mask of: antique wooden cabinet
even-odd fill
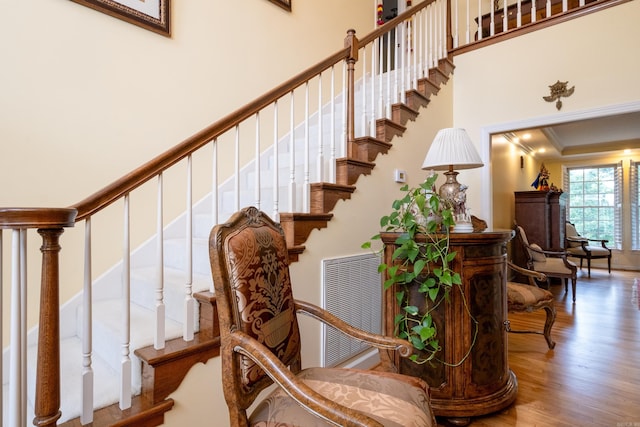
[[[514,193],[515,199],[515,220],[516,224],[522,226],[526,233],[530,243],[537,243],[543,250],[559,251],[564,250],[566,210],[565,193],[546,191],[522,191]]]
[[[556,251],[564,250],[566,212],[566,198],[564,193],[548,191],[522,191],[514,193],[515,199],[515,223],[523,227],[530,243],[537,243],[543,250]],[[522,245],[516,237],[513,242],[511,255],[514,263],[527,269],[527,258]],[[517,275],[514,281],[525,282],[523,278]]]
[[[435,414],[446,418],[455,425],[467,425],[472,417],[491,413],[504,408],[512,403],[517,394],[517,379],[508,366],[506,320],[507,322],[506,269],[506,244],[513,236],[513,230],[476,233],[451,233],[450,248],[457,253],[452,265],[453,270],[461,275],[462,287],[453,289],[450,295],[450,302],[438,305],[433,315],[442,349],[438,355],[439,361],[432,364],[417,364],[407,359],[396,358],[400,372],[422,378],[431,386],[431,401]],[[395,297],[396,287],[391,287],[384,292],[384,330],[386,334],[394,334],[394,318],[399,310]],[[384,262],[390,265],[398,233],[381,233],[382,240],[385,245]],[[418,293],[417,286],[409,286],[410,298],[413,304],[422,308],[427,307],[423,295]]]

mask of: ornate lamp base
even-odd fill
[[[454,199],[460,190],[460,183],[458,183],[456,177],[458,174],[458,172],[451,170],[444,172],[446,179],[445,183],[443,183],[439,189],[439,193],[440,197],[451,202],[452,206],[454,203]]]

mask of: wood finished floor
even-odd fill
[[[590,280],[585,270],[579,273],[576,303],[572,303],[570,295],[565,294],[563,285],[555,284],[550,288],[556,297],[557,319],[551,334],[557,346],[549,351],[542,336],[529,334],[508,334],[509,363],[518,380],[518,394],[514,404],[495,414],[474,418],[470,425],[474,427],[491,426],[556,427],[571,426],[640,427],[640,307],[632,302],[632,289],[635,277],[640,278],[640,272],[614,271],[609,275],[606,270],[592,269]],[[544,323],[544,310],[534,313],[510,314],[512,328],[539,329]]]

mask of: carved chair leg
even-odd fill
[[[587,258],[588,272],[588,277],[590,278],[591,261],[591,258],[589,257]]]
[[[576,298],[576,279],[575,277],[571,279],[572,283],[572,295],[573,301],[575,304]]]
[[[552,340],[551,335],[551,330],[556,318],[556,310],[552,303],[548,305],[543,307],[546,312],[546,319],[544,329],[544,336],[547,343],[549,349],[554,349],[556,343]]]

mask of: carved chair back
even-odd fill
[[[240,416],[246,417],[244,410],[248,408],[262,390],[273,382],[255,362],[234,350],[238,334],[230,337],[232,331],[239,331],[263,344],[295,373],[300,372],[300,338],[289,274],[287,249],[282,227],[254,207],[235,214],[228,223],[215,226],[210,235],[209,251],[220,325],[222,369],[225,374],[223,387],[228,404],[236,406]]]

